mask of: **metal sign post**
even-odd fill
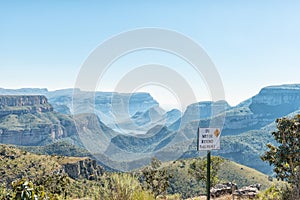
[[[210,175],[211,159],[211,152],[209,151],[207,151],[207,189],[206,187],[207,193],[207,200],[210,200],[210,188],[211,186]]]
[[[198,151],[205,150],[207,151],[207,182],[206,186],[207,200],[210,200],[210,192],[211,182],[210,178],[211,158],[211,150],[216,149],[220,149],[220,133],[221,135],[220,129],[216,128],[198,128],[197,135],[197,149]]]

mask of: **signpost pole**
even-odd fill
[[[210,168],[211,162],[211,152],[209,151],[207,151],[207,189],[206,187],[207,191],[207,200],[210,200],[210,184],[211,186],[210,177],[210,170],[211,166]]]
[[[198,151],[205,150],[207,151],[207,177],[206,188],[207,200],[210,200],[210,194],[211,180],[210,181],[211,174],[211,170],[210,172],[211,166],[211,150],[218,149],[220,149],[220,129],[216,128],[204,128],[200,130],[200,128],[198,128],[197,135],[197,149]]]

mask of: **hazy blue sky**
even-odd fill
[[[78,73],[83,62],[93,50],[104,41],[116,34],[133,29],[147,27],[159,27],[177,31],[191,38],[204,48],[215,64],[223,81],[227,101],[233,105],[254,95],[263,87],[269,85],[289,83],[300,83],[300,1],[260,1],[198,1],[155,0],[149,1],[67,1],[0,1],[0,87],[9,88],[34,87],[42,87],[50,90],[73,87]],[[143,58],[148,58],[147,62],[151,62],[152,53],[148,52],[137,62],[138,54],[130,59],[121,60],[117,66],[126,68],[134,63],[144,62]],[[179,60],[170,64],[175,69],[181,64]],[[155,62],[163,60],[163,55],[159,55]],[[107,78],[107,86],[109,81],[118,81],[113,78]],[[103,85],[102,89],[107,90],[112,89]]]

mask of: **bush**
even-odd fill
[[[140,179],[143,184],[144,188],[151,191],[154,195],[156,197],[159,195],[165,195],[168,187],[169,187],[169,182],[170,174],[168,174],[166,169],[162,167],[162,162],[155,158],[152,158],[151,164],[143,169],[142,168],[141,174],[142,172]]]
[[[0,184],[0,198],[1,200],[5,200],[12,199],[12,195],[13,195],[11,190],[10,190],[6,188],[6,184],[4,182],[1,186]]]
[[[139,182],[135,178],[128,174],[119,174],[115,173],[107,177],[103,182],[103,186],[101,189],[100,199],[107,200],[121,200],[119,199],[126,200],[154,200],[153,196],[150,192],[142,190],[142,188]]]
[[[261,192],[257,195],[257,199],[260,200],[282,200],[293,199],[291,195],[292,195],[291,188],[287,185],[277,186],[273,184],[272,186]]]

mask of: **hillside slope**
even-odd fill
[[[8,184],[17,179],[23,178],[27,178],[35,181],[38,177],[42,177],[54,174],[66,173],[69,176],[73,178],[81,178],[90,179],[92,176],[95,180],[102,175],[104,171],[103,167],[96,165],[96,162],[86,157],[73,157],[41,155],[34,154],[17,148],[13,146],[0,145],[0,183],[4,183]]]

